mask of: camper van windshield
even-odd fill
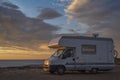
[[[63,53],[65,49],[58,49],[52,56],[56,57],[59,56],[61,56],[59,55]]]

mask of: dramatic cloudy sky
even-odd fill
[[[120,29],[119,25],[120,25],[119,21],[120,17],[120,1],[118,0],[0,0],[0,59],[40,59],[47,58],[52,52],[47,46],[48,42],[55,36],[59,34],[69,34],[90,35],[94,33],[98,33],[102,37],[110,37],[114,39],[116,49],[120,52],[119,47],[120,49]]]

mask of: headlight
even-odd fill
[[[44,63],[46,65],[50,65],[50,63],[47,59]]]

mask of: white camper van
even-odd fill
[[[114,49],[113,40],[110,38],[91,37],[80,36],[63,36],[52,40],[49,44],[48,47],[51,48],[56,49],[56,51],[49,59],[45,60],[44,65],[44,71],[49,71],[51,73],[57,72],[59,74],[64,74],[65,71],[73,70],[77,71],[81,71],[83,72],[87,71],[96,73],[98,71],[111,70],[113,69],[115,65],[114,64]]]

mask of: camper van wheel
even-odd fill
[[[63,66],[59,66],[57,69],[57,73],[60,75],[63,75],[65,71],[65,68]]]
[[[79,72],[85,73],[85,70],[79,70]]]
[[[98,68],[97,70],[97,68],[94,68],[90,71],[93,73],[97,73]]]
[[[56,71],[48,71],[52,74]]]

